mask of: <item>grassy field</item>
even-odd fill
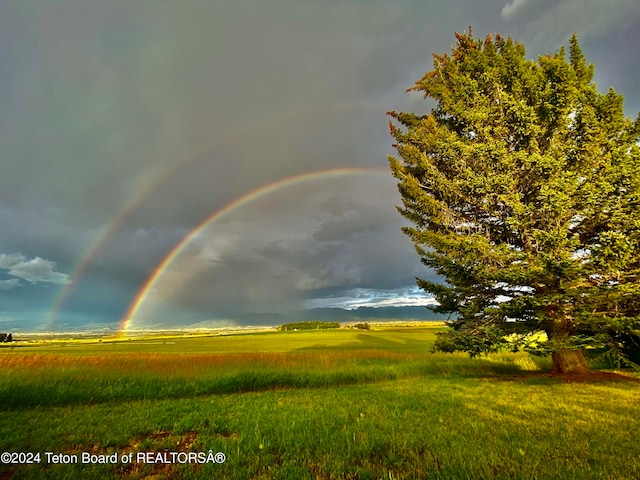
[[[524,354],[499,354],[471,361],[467,356],[429,353],[436,328],[392,328],[362,332],[346,330],[255,333],[242,335],[44,342],[0,350],[0,452],[27,452],[40,461],[29,465],[0,464],[0,478],[80,478],[381,479],[463,478],[540,479],[638,479],[640,474],[640,388],[637,381],[602,375],[583,383],[545,375],[550,363]]]

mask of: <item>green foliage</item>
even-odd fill
[[[370,326],[367,322],[363,323],[358,323],[354,325],[353,326],[354,329],[366,330],[370,330],[371,327]]]
[[[420,92],[437,103],[429,115],[391,111],[390,128],[400,159],[388,158],[404,204],[398,211],[414,225],[403,229],[414,243],[423,263],[445,279],[447,284],[419,279],[417,284],[438,299],[437,313],[456,313],[452,332],[443,334],[436,346],[445,351],[463,350],[475,355],[514,345],[503,337],[512,334],[522,335],[544,330],[550,340],[545,348],[550,352],[598,345],[613,355],[635,353],[640,332],[640,116],[635,122],[623,116],[623,98],[612,89],[601,95],[592,81],[594,67],[586,63],[574,34],[570,42],[568,62],[564,50],[528,61],[523,45],[498,35],[476,40],[470,32],[456,35],[457,43],[450,54],[434,55],[434,68],[408,90]]]
[[[284,324],[279,326],[278,329],[282,331],[305,330],[332,329],[340,328],[340,324],[337,322],[309,321],[305,321],[303,322],[296,322]]]

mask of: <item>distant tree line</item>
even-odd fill
[[[370,330],[370,326],[369,324],[365,322],[366,323],[358,323],[352,326],[354,327],[351,328],[365,330]]]
[[[333,329],[340,328],[340,324],[337,322],[308,321],[307,321],[303,322],[296,322],[284,324],[279,326],[277,329],[281,331],[298,330],[329,329]]]

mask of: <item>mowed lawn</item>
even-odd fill
[[[342,330],[256,333],[208,337],[143,338],[139,340],[60,342],[0,350],[0,452],[24,452],[41,458],[31,465],[0,464],[0,478],[84,478],[379,479],[465,478],[544,479],[640,479],[640,386],[635,378],[597,377],[589,381],[570,381],[545,375],[550,362],[520,354],[499,354],[480,359],[430,352],[436,328],[402,328],[366,331]]]

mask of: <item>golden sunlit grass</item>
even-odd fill
[[[137,370],[141,372],[153,370],[171,375],[176,375],[204,369],[230,367],[325,368],[341,364],[363,361],[384,360],[399,362],[414,359],[416,355],[381,351],[335,352],[320,352],[309,353],[279,353],[197,354],[177,354],[135,353],[100,355],[31,354],[23,355],[0,355],[0,368],[23,368],[31,370],[66,367],[77,367],[88,368]]]

